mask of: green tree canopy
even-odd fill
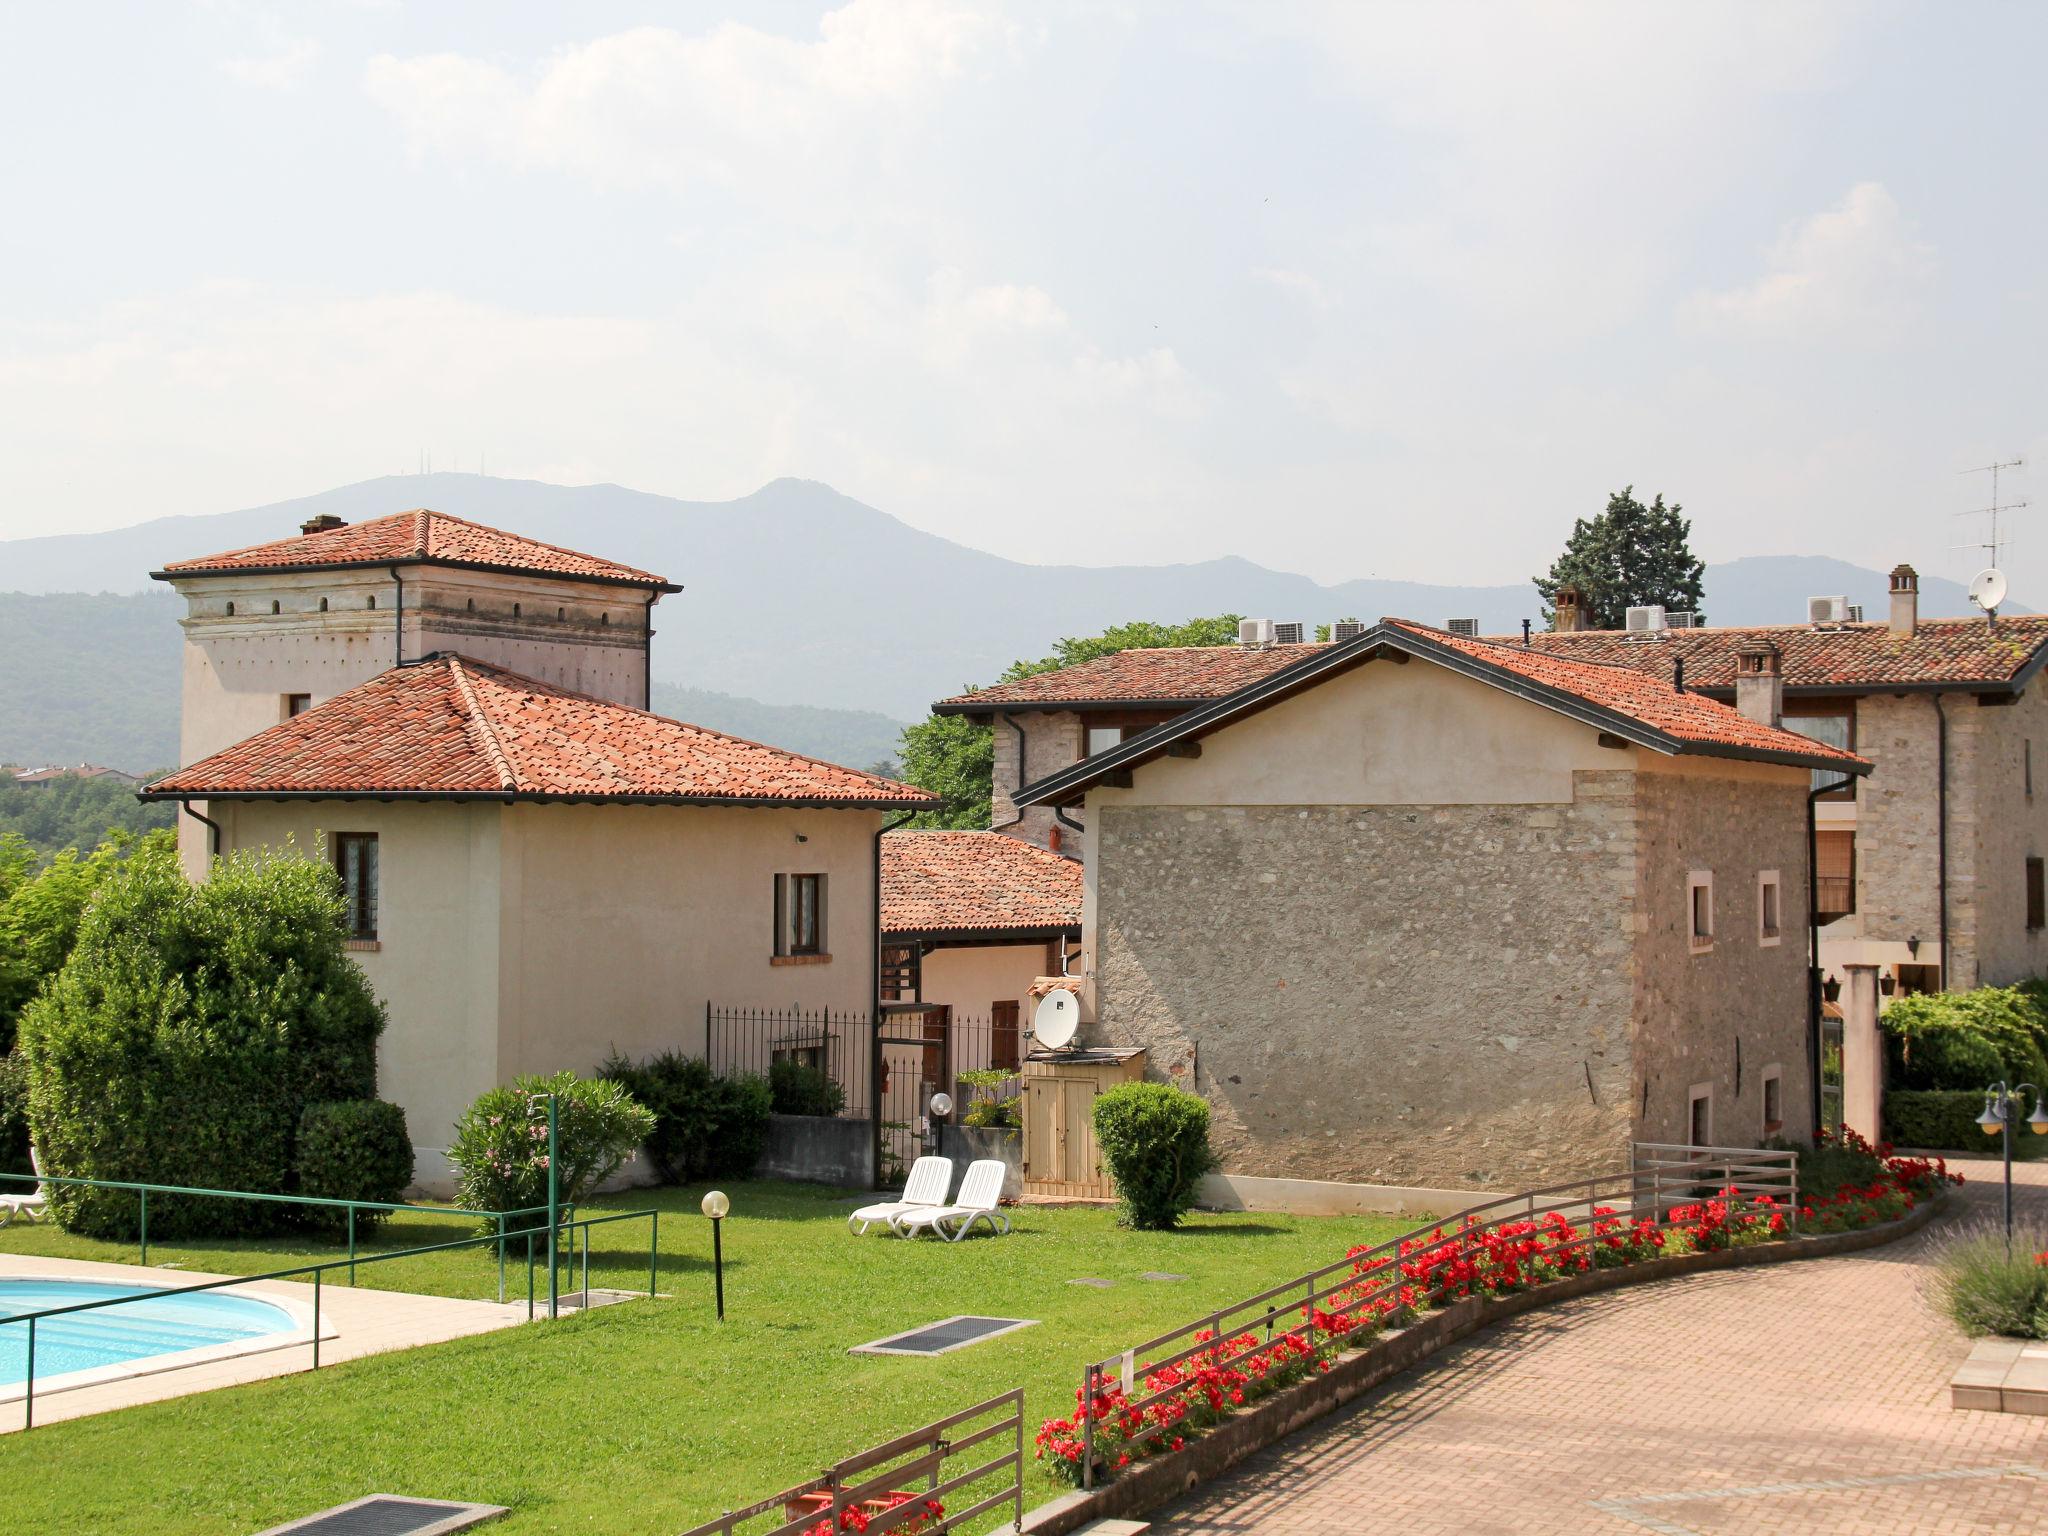
[[[329,865],[290,853],[240,852],[216,862],[205,884],[187,883],[168,838],[160,838],[104,871],[62,969],[20,1015],[20,1049],[27,1063],[30,1126],[49,1170],[64,1175],[268,1192],[290,1189],[297,1131],[308,1104],[371,1097],[375,1086],[375,1042],[384,1025],[383,1009],[345,948],[346,930],[338,881]],[[265,1227],[279,1207],[182,1198],[151,1210],[152,1230],[228,1234]],[[49,1197],[66,1228],[111,1236],[133,1232],[136,1203],[123,1192],[64,1187]]]
[[[84,779],[70,774],[36,784],[22,784],[10,774],[0,772],[0,834],[17,833],[37,855],[47,858],[66,848],[91,848],[115,829],[135,834],[172,826],[177,807],[167,802],[145,803],[136,800],[134,786],[115,778]],[[0,895],[5,895],[4,875],[0,875]]]
[[[991,825],[993,738],[991,728],[961,716],[931,716],[903,730],[900,778],[941,797],[942,806],[920,814],[914,824],[931,828],[982,829]],[[1050,656],[1016,661],[1003,671],[997,682],[1006,683],[1132,649],[1196,647],[1235,643],[1239,616],[1227,614],[1172,624],[1133,620],[1093,636],[1061,638]]]
[[[1677,502],[1666,507],[1660,492],[1647,507],[1635,498],[1632,485],[1610,496],[1604,511],[1592,519],[1577,518],[1565,548],[1546,575],[1534,579],[1548,617],[1553,616],[1555,595],[1560,585],[1576,585],[1586,596],[1588,625],[1598,628],[1622,629],[1630,606],[1661,605],[1673,611],[1699,612],[1703,603],[1703,563],[1694,557],[1688,544],[1690,525]]]
[[[138,841],[126,832],[112,831],[91,854],[81,857],[75,848],[66,848],[38,872],[34,850],[17,833],[0,833],[0,1054],[13,1047],[18,1015],[51,976],[56,974],[71,951],[84,911],[107,874],[133,849],[171,849],[172,834],[158,830]]]

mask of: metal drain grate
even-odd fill
[[[424,1499],[387,1495],[373,1495],[265,1530],[259,1536],[363,1536],[446,1536],[478,1526],[508,1512],[506,1507],[454,1501]]]
[[[854,1347],[849,1353],[933,1356],[990,1339],[1009,1332],[1035,1325],[1037,1321],[964,1315],[947,1319],[899,1334]]]

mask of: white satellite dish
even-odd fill
[[[1078,1029],[1080,1014],[1078,999],[1073,992],[1065,989],[1055,989],[1047,993],[1038,1004],[1033,1017],[1032,1032],[1039,1046],[1049,1049],[1060,1049],[1071,1043]]]
[[[1969,599],[1987,612],[1994,612],[2006,598],[2008,587],[2007,577],[1996,568],[1988,568],[1981,571],[1971,580],[1968,590]]]

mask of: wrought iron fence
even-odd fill
[[[1551,1255],[1569,1255],[1603,1240],[1592,1228],[1597,1207],[1663,1224],[1674,1206],[1694,1202],[1707,1192],[1731,1188],[1748,1198],[1766,1195],[1781,1203],[1789,1222],[1797,1225],[1797,1153],[1785,1151],[1636,1144],[1628,1171],[1547,1186],[1476,1204],[1214,1311],[1083,1368],[1080,1403],[1095,1404],[1109,1382],[1121,1387],[1126,1397],[1119,1410],[1136,1415],[1186,1391],[1186,1380],[1177,1375],[1155,1390],[1146,1378],[1208,1360],[1231,1338],[1261,1331],[1267,1344],[1279,1332],[1302,1331],[1308,1353],[1334,1345],[1361,1317],[1380,1314],[1406,1280],[1402,1267],[1508,1223],[1537,1222],[1556,1214],[1580,1229],[1576,1238],[1549,1246]],[[1083,1414],[1082,1486],[1093,1487],[1095,1479],[1094,1413]]]
[[[844,1010],[773,1009],[719,1006],[707,1001],[705,1011],[705,1058],[712,1071],[719,1075],[751,1074],[766,1076],[776,1064],[787,1063],[819,1070],[842,1091],[841,1116],[870,1119],[869,1084],[874,1028],[868,1015]]]
[[[878,1536],[891,1531],[937,1533],[1019,1532],[1023,1516],[1023,1391],[1017,1388],[832,1464],[816,1477],[692,1528],[683,1536],[825,1536],[854,1528]]]

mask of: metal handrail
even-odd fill
[[[1270,1341],[1283,1296],[1304,1312],[1306,1343],[1316,1350],[1316,1305],[1340,1296],[1347,1306],[1373,1301],[1403,1283],[1399,1262],[1420,1259],[1503,1223],[1571,1213],[1590,1223],[1595,1206],[1610,1203],[1636,1216],[1646,1211],[1661,1225],[1668,1207],[1697,1202],[1694,1190],[1707,1184],[1745,1196],[1767,1195],[1784,1200],[1787,1217],[1796,1230],[1798,1207],[1797,1152],[1740,1148],[1691,1147],[1633,1143],[1629,1169],[1534,1188],[1482,1201],[1247,1297],[1108,1357],[1084,1363],[1082,1386],[1082,1487],[1094,1486],[1094,1405],[1106,1374],[1114,1372],[1126,1391],[1125,1407],[1136,1412],[1186,1388],[1181,1384],[1143,1395],[1131,1395],[1139,1377],[1174,1367],[1216,1350],[1230,1330],[1263,1325]],[[1167,1356],[1154,1358],[1153,1351],[1206,1329],[1210,1334]],[[1318,1284],[1341,1271],[1350,1274],[1346,1282],[1318,1291]],[[1594,1241],[1588,1232],[1553,1252],[1571,1251]],[[1263,1313],[1225,1329],[1225,1321],[1262,1309]],[[1639,1156],[1667,1152],[1687,1154],[1683,1160]],[[1745,1180],[1736,1175],[1769,1175]]]
[[[175,1287],[150,1287],[130,1294],[0,1316],[0,1327],[26,1323],[28,1334],[24,1388],[24,1429],[33,1429],[36,1326],[39,1321],[53,1317],[264,1282],[312,1276],[314,1293],[311,1335],[312,1370],[320,1367],[322,1281],[326,1271],[406,1258],[484,1244],[502,1244],[509,1239],[526,1238],[529,1287],[528,1321],[535,1318],[535,1294],[532,1268],[535,1236],[546,1236],[549,1229],[544,1225],[511,1232],[501,1230],[468,1238],[359,1257],[341,1259]],[[658,1278],[659,1209],[649,1208],[580,1218],[561,1224],[571,1235],[570,1262],[574,1264],[574,1234],[580,1229],[583,1237],[584,1301],[588,1301],[588,1229],[594,1226],[644,1218],[650,1220],[649,1299],[655,1297]]]
[[[868,1516],[864,1529],[877,1536],[924,1516],[923,1499],[935,1499],[1007,1472],[1005,1483],[964,1509],[947,1511],[939,1528],[951,1532],[1008,1503],[1011,1513],[1006,1529],[1019,1532],[1023,1517],[1023,1388],[1017,1388],[835,1462],[816,1477],[691,1528],[682,1536],[737,1536],[742,1524],[779,1510],[784,1522],[761,1531],[758,1536],[797,1536],[819,1527],[838,1533],[843,1513],[880,1493],[901,1491],[904,1483],[921,1479],[925,1485],[910,1502]],[[945,1463],[1007,1435],[1012,1443],[993,1456],[951,1476],[945,1474]],[[829,1496],[830,1505],[792,1516],[789,1508],[803,1499]],[[991,1420],[956,1437],[949,1432],[980,1419]]]

